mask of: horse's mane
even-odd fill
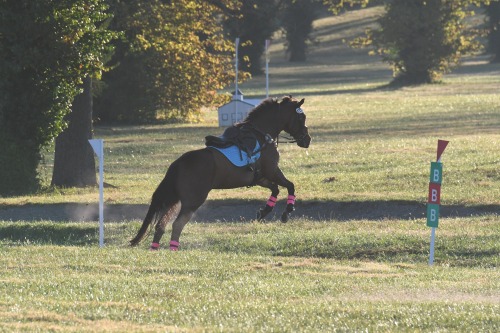
[[[250,122],[251,122],[257,118],[263,113],[267,112],[280,103],[278,99],[279,98],[268,98],[262,101],[262,102],[249,112],[247,116],[240,124],[244,124]],[[283,97],[282,101],[291,101],[293,97],[289,96],[284,96],[286,97]]]

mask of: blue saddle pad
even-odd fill
[[[242,151],[236,146],[232,146],[225,148],[221,148],[210,146],[209,147],[217,150],[223,154],[232,164],[238,167],[242,167],[256,162],[260,157],[260,145],[257,140],[252,156],[249,156],[246,152]]]

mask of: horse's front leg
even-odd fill
[[[290,213],[294,211],[295,209],[295,188],[293,183],[287,179],[279,168],[278,167],[276,174],[276,178],[275,182],[276,184],[287,188],[288,193],[287,204],[285,209],[282,214],[281,219],[282,222],[285,223],[288,221]]]
[[[263,178],[257,182],[257,184],[263,187],[267,188],[271,190],[271,194],[263,209],[261,207],[257,213],[257,220],[262,220],[274,209],[277,199],[279,192],[279,190],[278,185],[265,178]]]

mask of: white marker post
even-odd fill
[[[436,162],[431,162],[431,167],[427,208],[427,226],[431,228],[430,252],[429,261],[429,265],[432,266],[434,261],[435,230],[438,226],[439,218],[440,196],[442,179],[442,169],[441,156],[449,142],[444,140],[438,140],[437,157]]]
[[[104,160],[103,143],[103,139],[92,139],[88,140],[99,160],[99,246],[102,247],[104,246],[104,234],[103,211],[103,168]]]
[[[234,95],[231,99],[239,100],[242,98],[239,96],[238,87],[238,62],[239,64],[238,58],[239,38],[236,38],[235,43],[235,91]],[[236,121],[238,113],[238,102],[234,102],[234,110],[235,118],[234,120]]]
[[[238,65],[239,67],[238,63],[239,61],[238,56],[239,40],[240,42],[239,38],[236,38],[235,43],[235,95],[239,95],[238,90]]]
[[[266,65],[265,69],[266,75],[266,98],[270,97],[269,96],[269,66],[270,58],[269,54],[270,40],[266,39],[265,42],[265,54],[266,62],[265,60]]]

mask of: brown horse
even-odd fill
[[[281,217],[281,222],[288,222],[289,214],[294,211],[295,197],[295,191],[294,184],[285,177],[278,166],[279,156],[276,143],[279,134],[283,131],[289,133],[300,147],[307,148],[311,141],[306,124],[306,116],[300,107],[304,103],[304,99],[299,101],[287,95],[280,100],[268,98],[251,111],[243,122],[236,124],[232,129],[236,128],[247,133],[251,133],[258,142],[260,156],[257,161],[249,166],[241,167],[234,166],[222,153],[215,149],[210,147],[185,153],[171,164],[164,178],[153,195],[149,209],[141,227],[137,234],[130,242],[131,246],[135,246],[142,240],[150,226],[155,228],[151,250],[157,250],[167,224],[176,210],[176,206],[180,201],[180,210],[173,224],[170,245],[171,250],[178,250],[181,232],[194,213],[204,202],[212,189],[226,189],[257,185],[271,189],[271,195],[264,208],[260,209],[257,215],[258,220],[262,219],[273,210],[279,193],[279,186],[286,187],[288,192],[287,205]]]

